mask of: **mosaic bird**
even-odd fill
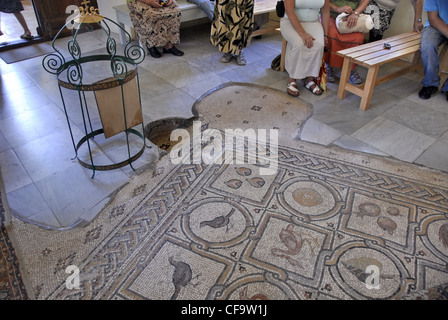
[[[204,226],[208,226],[215,229],[220,228],[225,226],[227,227],[226,231],[228,230],[228,226],[229,224],[230,218],[233,214],[235,212],[235,208],[232,208],[230,212],[226,215],[222,215],[215,218],[213,220],[205,221],[200,222],[200,228],[202,228]]]
[[[448,223],[444,223],[439,229],[439,239],[446,248],[448,248]]]
[[[175,261],[173,257],[168,258],[169,262],[169,263],[175,267],[175,269],[172,277],[172,281],[176,290],[174,292],[170,299],[172,300],[176,300],[180,291],[182,287],[186,287],[189,284],[192,279],[192,271],[190,265],[184,262],[180,261]]]
[[[301,237],[302,235],[310,237],[317,246],[319,245],[318,241],[310,234],[303,232],[298,232],[294,231],[294,226],[290,223],[286,228],[282,228],[281,233],[280,231],[279,236],[280,240],[287,249],[287,250],[276,248],[271,248],[271,254],[278,257],[286,259],[291,265],[301,268],[304,268],[300,262],[291,256],[297,256],[301,251],[304,243],[308,244],[311,250],[312,255],[314,256],[314,249],[309,239]]]

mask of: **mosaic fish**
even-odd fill
[[[387,213],[393,216],[397,216],[401,215],[399,213],[399,209],[395,207],[390,207],[387,209]]]
[[[310,207],[316,206],[322,204],[324,201],[323,197],[316,191],[312,189],[304,188],[297,188],[292,194],[293,199],[298,203],[301,205],[305,206]]]
[[[377,219],[377,223],[380,228],[386,231],[391,235],[393,235],[394,230],[397,228],[397,224],[391,219],[386,217],[380,217]]]
[[[363,203],[358,206],[359,212],[355,213],[362,218],[365,216],[374,217],[376,217],[380,215],[381,211],[380,207],[377,205],[373,203],[369,202],[364,202],[366,203]]]

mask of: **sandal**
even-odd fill
[[[290,82],[289,82],[287,86],[287,92],[290,96],[297,97],[299,96],[299,91],[297,85],[298,84],[294,81]]]
[[[26,33],[22,35],[21,34],[20,38],[26,40],[31,40],[35,37],[30,34],[32,33]]]
[[[312,92],[315,95],[319,96],[323,93],[323,89],[317,84],[312,80],[311,80],[304,84],[305,88]]]

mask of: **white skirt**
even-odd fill
[[[324,33],[322,25],[319,21],[313,22],[301,22],[302,26],[308,34],[312,35],[315,40],[312,48],[307,48],[299,34],[294,29],[288,18],[284,17],[280,22],[281,33],[284,39],[287,40],[287,46],[285,56],[285,68],[291,78],[298,79],[303,79],[307,77],[318,77],[322,62],[324,47]]]

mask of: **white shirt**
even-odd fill
[[[295,12],[300,22],[311,22],[318,21],[319,17],[320,8],[322,8],[325,3],[325,0],[295,0],[294,12]]]

